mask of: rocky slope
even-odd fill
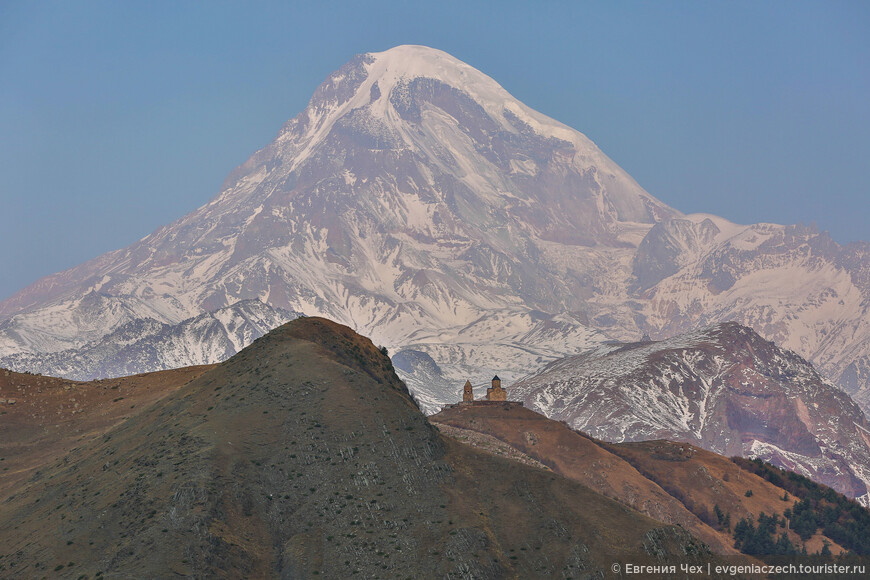
[[[68,454],[54,458],[24,454],[15,461],[30,477],[0,494],[0,573],[16,577],[113,577],[225,576],[232,577],[405,577],[546,578],[587,575],[604,576],[614,559],[671,558],[697,562],[707,549],[683,530],[657,522],[560,475],[481,452],[440,435],[414,405],[387,358],[373,344],[347,328],[319,318],[301,318],[277,329],[229,360],[146,405],[130,409],[128,417],[112,427],[82,434]],[[31,434],[8,431],[2,447],[32,443]],[[101,390],[99,385],[75,383],[70,391]],[[42,429],[57,419],[52,416],[36,421]]]
[[[440,378],[409,365],[403,375],[430,411],[453,399],[449,384],[495,371],[509,381],[610,338],[631,341],[647,331],[656,339],[714,321],[739,320],[812,361],[850,392],[866,394],[870,361],[870,245],[840,246],[811,229],[764,224],[740,226],[712,216],[684,216],[649,195],[585,136],[525,106],[483,73],[441,51],[419,46],[400,46],[384,52],[359,55],[330,75],[315,92],[307,108],[283,127],[275,139],[232,173],[218,195],[207,204],[130,246],[44,279],[0,303],[0,356],[67,352],[66,360],[32,358],[35,372],[63,372],[82,348],[133,321],[150,319],[169,325],[249,299],[259,299],[275,308],[334,318],[415,359],[431,358],[440,370]]]
[[[730,538],[709,526],[663,489],[643,476],[622,459],[604,449],[588,438],[558,422],[524,408],[496,405],[486,406],[461,406],[451,407],[431,416],[429,420],[445,433],[461,441],[480,446],[492,452],[490,448],[473,437],[472,433],[491,436],[531,459],[550,468],[555,472],[579,482],[604,495],[618,500],[654,519],[683,527],[710,546],[713,551],[722,554],[735,554]]]
[[[866,496],[870,479],[870,425],[860,408],[843,392],[821,377],[806,360],[765,340],[750,329],[734,323],[724,323],[662,341],[608,346],[587,354],[570,357],[549,365],[543,373],[514,385],[509,394],[551,418],[565,420],[569,425],[602,440],[619,442],[667,439],[691,443],[727,456],[756,457],[808,476],[851,497]]]

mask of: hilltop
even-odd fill
[[[665,525],[562,475],[477,450],[440,434],[417,408],[383,351],[348,328],[320,318],[301,318],[280,327],[219,366],[177,372],[176,382],[129,409],[100,423],[100,429],[54,457],[18,457],[22,465],[29,463],[28,477],[0,495],[0,571],[17,576],[43,576],[53,571],[61,577],[129,576],[336,577],[406,578],[419,576],[498,578],[567,577],[605,573],[614,557],[669,556],[693,561],[707,553],[707,547],[679,527]],[[106,397],[103,383],[71,384],[82,397]],[[48,428],[57,415],[33,416],[35,430]],[[35,384],[22,385],[21,398],[40,398]],[[172,373],[153,373],[149,381],[173,379]],[[22,446],[37,436],[22,435]]]

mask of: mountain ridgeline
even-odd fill
[[[149,318],[130,320],[106,335],[78,347],[50,353],[19,353],[0,358],[0,367],[23,371],[48,368],[56,375],[80,381],[123,376],[180,367],[222,362],[256,339],[287,321],[297,318],[299,314],[271,307],[255,299],[240,301],[212,312],[207,312],[175,324],[168,324]],[[102,302],[103,298],[95,295],[93,301]]]
[[[739,225],[711,215],[684,215],[651,196],[582,134],[522,104],[488,76],[442,51],[419,46],[401,46],[382,52],[359,55],[326,78],[303,111],[284,125],[275,139],[231,173],[215,199],[138,242],[42,280],[0,303],[0,358],[20,370],[80,377],[75,360],[110,352],[99,341],[137,320],[167,327],[253,299],[278,311],[330,317],[370,336],[410,362],[400,372],[428,413],[454,398],[449,385],[496,371],[509,383],[561,358],[613,339],[630,342],[645,333],[660,339],[720,321],[737,321],[805,357],[866,407],[870,386],[870,244],[840,245],[810,227],[767,224]],[[129,348],[116,356],[168,364],[217,362],[227,350],[202,348],[203,334],[183,333],[188,345],[172,359]],[[116,360],[99,361],[105,369],[139,368]]]
[[[825,379],[803,358],[764,339],[751,329],[735,323],[722,323],[660,341],[614,344],[552,363],[544,371],[513,386],[511,395],[551,418],[565,420],[568,424],[597,438],[613,442],[631,442],[661,439],[687,442],[727,456],[755,457],[798,472],[867,504],[870,479],[870,424],[861,409],[845,393]]]
[[[663,524],[563,476],[471,448],[439,433],[417,408],[383,351],[348,328],[320,318],[300,318],[276,329],[221,365],[180,374],[178,384],[157,388],[162,372],[106,382],[78,383],[28,375],[8,375],[3,389],[15,387],[18,399],[9,412],[36,429],[3,431],[4,449],[18,449],[15,470],[28,476],[0,491],[0,573],[15,577],[183,576],[204,577],[405,577],[547,578],[605,574],[615,558],[673,558],[686,563],[709,555],[708,548],[679,527]],[[58,433],[50,429],[69,399],[77,397],[91,423],[88,430]],[[49,436],[67,438],[52,448],[54,456],[34,453],[34,442]],[[85,401],[100,401],[115,414],[91,413]],[[145,400],[150,384],[153,398]]]

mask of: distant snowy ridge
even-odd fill
[[[633,261],[634,291],[645,301],[643,327],[655,338],[666,337],[719,321],[735,321],[750,327],[766,338],[805,357],[859,402],[866,412],[870,412],[870,244],[863,242],[840,246],[827,235],[809,227],[766,224],[739,226],[712,215],[691,215],[667,220],[655,225],[643,240]]]
[[[151,319],[139,319],[128,322],[104,337],[71,350],[40,354],[17,354],[0,358],[0,367],[18,371],[48,368],[54,374],[77,380],[92,380],[223,361],[271,330],[298,317],[299,314],[272,308],[256,300],[245,300],[213,312],[202,314],[175,325],[164,324]]]
[[[542,372],[509,388],[509,397],[524,400],[527,406],[595,437],[614,442],[665,439],[689,442],[724,455],[757,457],[808,476],[854,498],[867,494],[870,476],[870,425],[860,408],[847,395],[819,375],[809,363],[797,355],[761,338],[752,330],[734,323],[726,323],[679,335],[663,341],[604,346],[590,352],[553,362]]]

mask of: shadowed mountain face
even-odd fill
[[[846,394],[821,377],[806,360],[765,340],[750,329],[734,323],[725,323],[662,341],[611,346],[553,363],[543,373],[514,385],[510,396],[524,400],[527,405],[602,440],[619,442],[665,439],[688,442],[721,454],[756,457],[808,476],[851,497],[866,496],[870,479],[870,425],[861,410]]]
[[[549,362],[613,339],[632,341],[645,332],[658,339],[720,321],[735,320],[807,358],[861,402],[870,400],[870,244],[840,246],[812,228],[766,224],[740,226],[711,215],[683,215],[652,197],[582,134],[525,106],[481,72],[441,51],[419,46],[400,46],[384,52],[359,55],[326,78],[303,111],[283,126],[276,138],[229,175],[220,193],[207,204],[130,246],[44,279],[0,303],[0,357],[18,356],[33,371],[65,374],[104,337],[137,320],[168,326],[254,298],[277,309],[333,318],[420,362],[429,357],[436,364],[407,364],[401,373],[428,413],[454,399],[449,384],[463,384],[468,375],[500,374],[508,383],[540,369]],[[189,352],[202,353],[201,335],[187,334]]]
[[[363,577],[551,577],[603,573],[616,556],[701,554],[706,549],[683,530],[661,524],[556,474],[477,451],[440,435],[424,418],[393,371],[389,359],[370,342],[347,328],[319,318],[301,318],[277,329],[226,362],[173,389],[164,388],[155,403],[130,406],[118,424],[97,426],[79,435],[75,447],[56,459],[20,454],[15,461],[30,477],[0,496],[0,571],[18,577],[41,576],[54,570],[63,575],[166,577],[176,574],[200,577],[351,577],[355,571]],[[69,383],[50,392],[55,397],[105,387],[103,383]],[[25,448],[36,435],[4,431],[3,448]],[[23,396],[38,399],[42,392],[21,384]],[[56,418],[33,419],[44,428]]]

